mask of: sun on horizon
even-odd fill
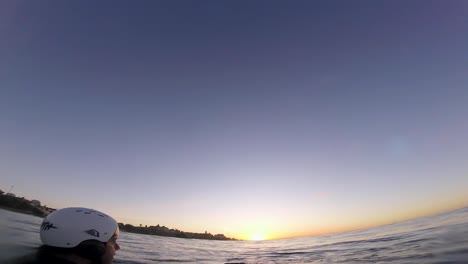
[[[265,235],[264,235],[260,233],[255,233],[251,235],[250,236],[250,240],[254,241],[258,241],[265,240]]]

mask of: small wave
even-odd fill
[[[180,259],[176,259],[154,258],[142,258],[145,260],[160,262],[165,262],[172,263],[170,262],[183,263],[190,263],[194,262],[197,263],[197,261],[195,260]]]
[[[114,259],[113,263],[131,264],[145,264],[142,262],[128,260],[124,260]]]
[[[317,247],[319,248],[323,247],[338,246],[355,246],[361,244],[365,244],[372,243],[372,244],[380,242],[386,242],[395,241],[403,239],[408,236],[402,235],[397,235],[399,236],[381,237],[383,238],[371,239],[365,239],[357,240],[345,241],[327,244],[324,244]]]

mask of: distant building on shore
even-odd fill
[[[31,200],[31,205],[38,207],[42,206],[41,205],[40,201],[36,200]]]

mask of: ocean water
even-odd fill
[[[119,241],[121,248],[117,253],[115,263],[441,263],[468,263],[468,208],[384,226],[338,234],[301,238],[266,241],[217,241],[184,239],[135,234],[122,232]],[[38,230],[42,219],[37,217],[8,211],[0,209],[0,264],[10,259],[32,252],[40,243]]]

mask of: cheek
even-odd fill
[[[114,250],[113,246],[111,246],[108,242],[108,245],[106,247],[106,251],[102,258],[102,262],[106,264],[108,264],[112,263],[113,258],[115,254],[115,250]]]
[[[115,245],[110,243],[107,245],[107,247],[106,252],[111,255],[114,255],[116,250],[115,249]]]

